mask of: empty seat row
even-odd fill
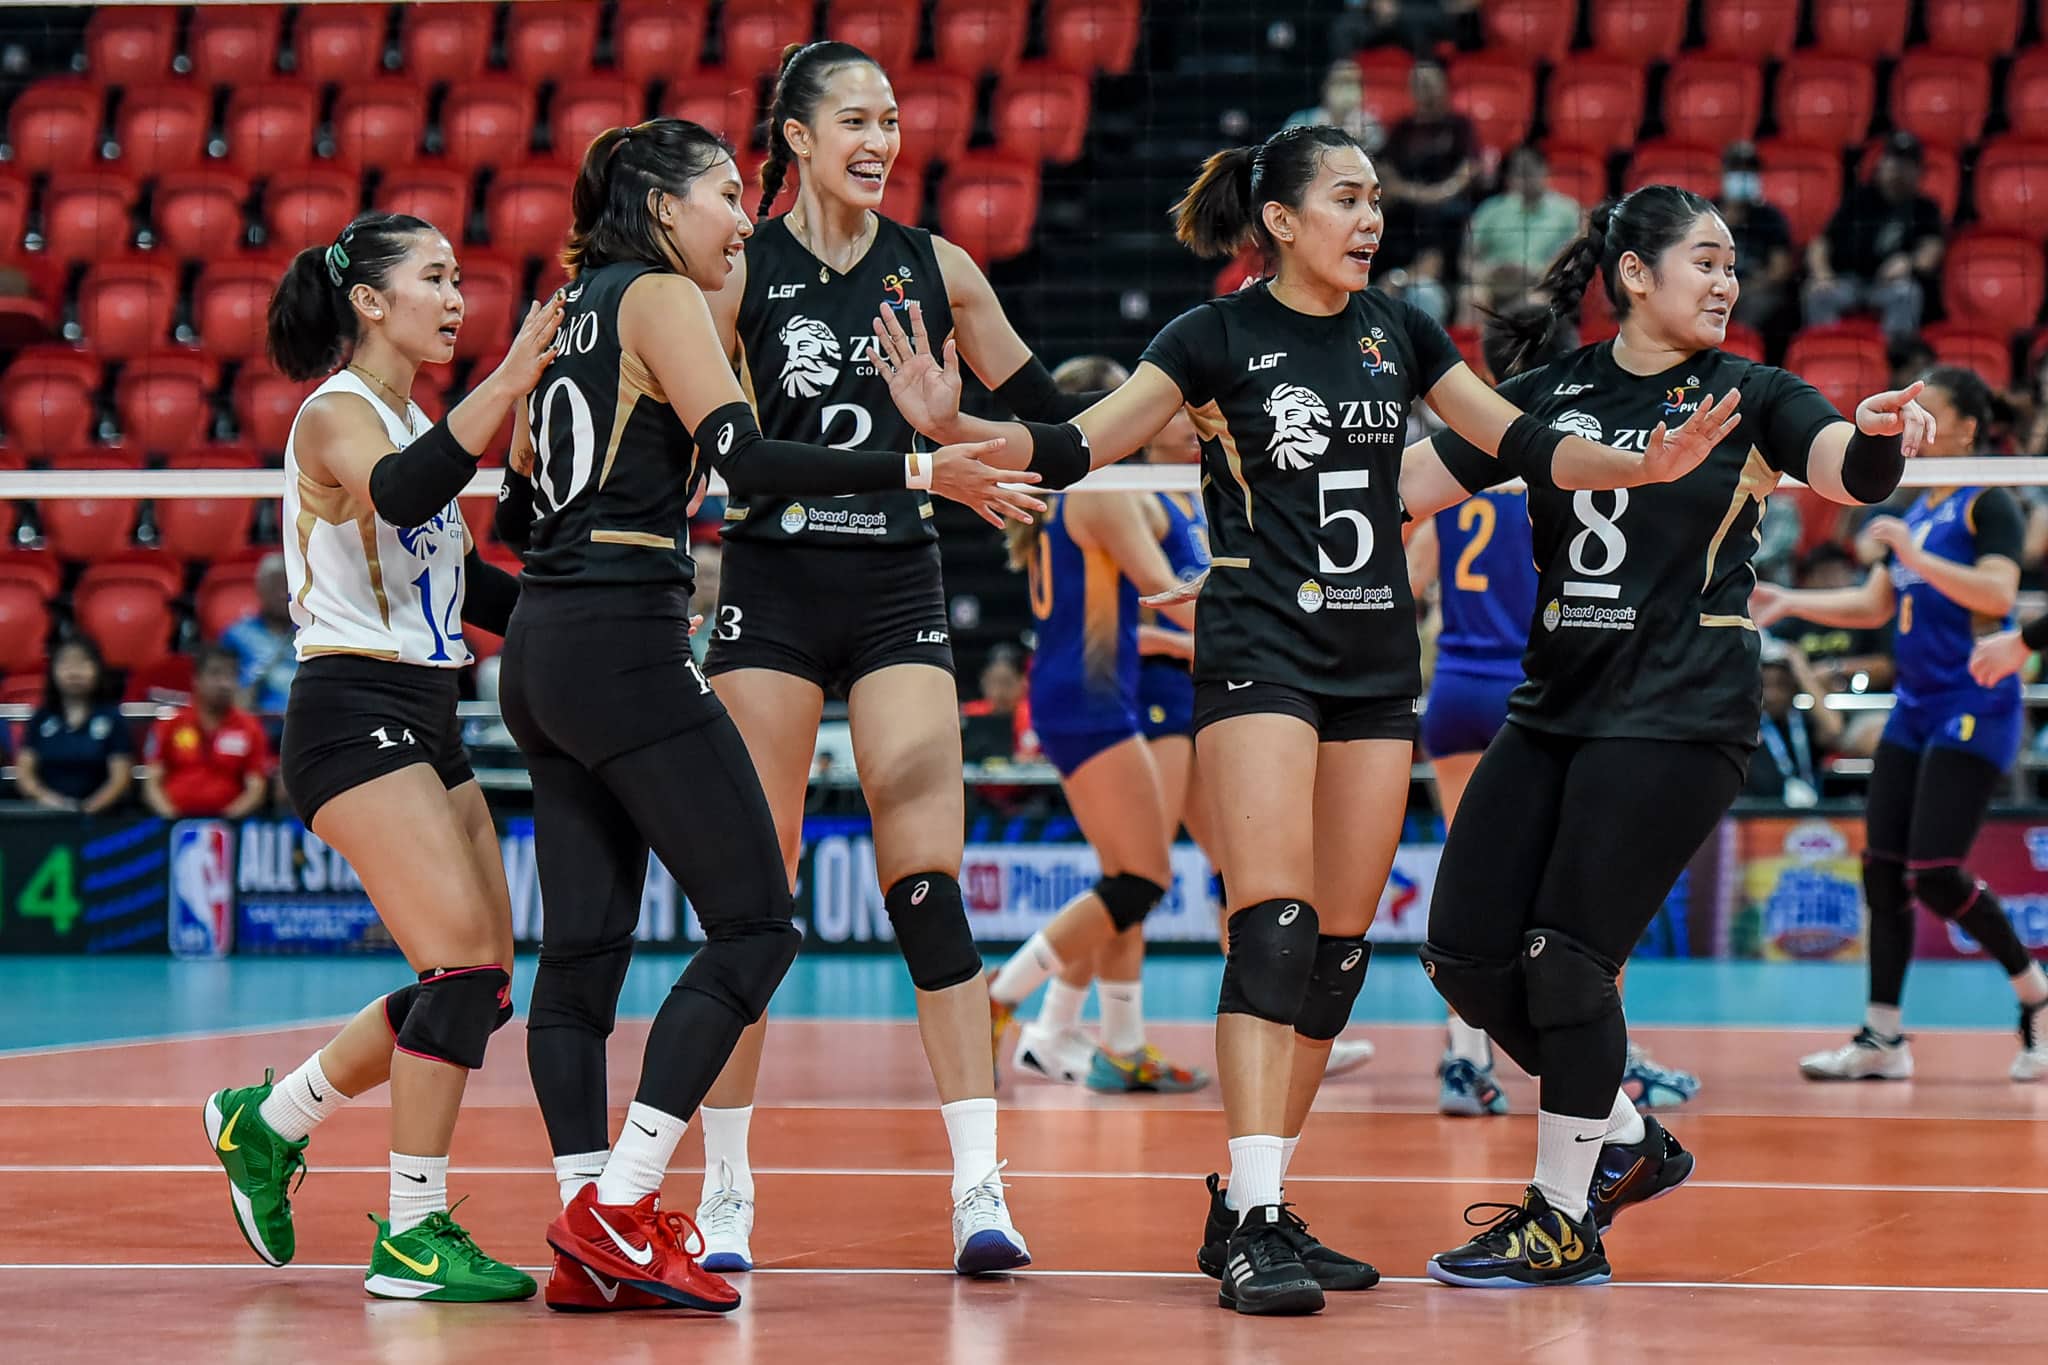
[[[1915,0],[1810,0],[1814,51],[1867,61],[1900,55],[1907,37]],[[1802,0],[1704,0],[1699,9],[1706,51],[1753,61],[1787,58],[1798,38]],[[1587,0],[1593,51],[1636,62],[1669,60],[1679,53],[1686,35],[1689,7],[1683,3],[1654,3],[1650,0]],[[1987,60],[2009,52],[2017,40],[2023,16],[2023,0],[1928,0],[1922,9],[1931,50]],[[1577,26],[1579,0],[1485,0],[1479,10],[1487,45],[1556,63],[1570,50]]]

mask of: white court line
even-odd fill
[[[0,1050],[0,1061],[106,1050],[115,1050],[166,1043],[209,1041],[288,1031],[321,1026],[338,1027],[355,1016],[351,1015],[332,1015],[275,1023],[157,1034],[127,1036],[118,1038]]]

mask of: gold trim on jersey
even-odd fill
[[[317,657],[336,656],[347,656],[362,657],[384,662],[398,662],[402,658],[398,650],[382,650],[340,646],[315,646],[302,650],[302,657],[308,659]]]
[[[301,509],[296,526],[306,577],[298,598],[302,606],[312,585],[313,562],[310,550],[313,525],[317,522],[339,527],[354,524],[363,547],[368,583],[379,611],[382,626],[388,630],[390,625],[388,600],[384,586],[374,510],[358,502],[344,486],[316,483],[300,469],[296,475]]]
[[[1243,475],[1243,464],[1237,445],[1217,402],[1212,400],[1200,407],[1188,406],[1187,410],[1201,437],[1218,441],[1224,454],[1226,464],[1233,479],[1243,491],[1247,530],[1253,529],[1252,492]]]
[[[935,515],[935,510],[933,505],[927,498],[920,503],[920,517],[924,519],[932,519]]]
[[[642,395],[658,404],[667,405],[660,386],[643,362],[621,349],[620,353],[614,421],[596,484],[600,490],[604,487],[614,466],[622,438]]]
[[[1757,628],[1753,621],[1745,615],[1711,614],[1702,613],[1698,623],[1703,627],[1738,627],[1755,632]]]
[[[1212,557],[1210,562],[1213,568],[1237,568],[1248,569],[1251,565],[1250,557],[1222,556]]]
[[[1716,560],[1724,540],[1741,514],[1747,501],[1753,497],[1758,504],[1758,519],[1752,533],[1761,547],[1761,527],[1764,505],[1770,492],[1779,484],[1780,476],[1765,460],[1760,451],[1751,446],[1727,511],[1707,547],[1702,591],[1713,583]],[[1724,620],[1718,624],[1730,624]]]
[[[592,530],[590,540],[595,543],[634,546],[673,550],[677,544],[676,538],[643,532],[608,530]]]

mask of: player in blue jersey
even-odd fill
[[[1895,615],[1896,701],[1878,746],[1867,799],[1863,887],[1869,910],[1869,1000],[1864,1025],[1848,1044],[1802,1058],[1800,1071],[1810,1079],[1908,1079],[1914,1073],[1912,1056],[1901,1026],[1901,994],[1914,940],[1914,902],[1961,928],[2003,966],[2020,1001],[2020,1050],[2009,1071],[2014,1081],[2033,1081],[2048,1075],[2048,1040],[2042,1037],[2048,978],[2030,957],[1997,898],[1963,866],[1993,794],[2017,756],[2022,736],[2021,688],[2009,672],[1987,686],[1970,673],[1972,646],[1987,627],[2011,629],[2025,519],[2014,497],[2002,487],[1962,486],[1926,489],[1901,518],[1875,517],[1862,533],[1890,555],[1858,588],[1790,591],[1760,584],[1751,601],[1760,628],[1786,615],[1843,627],[1881,626]],[[1991,414],[1991,391],[1973,371],[1942,366],[1927,373],[1922,403],[1935,417],[1938,436],[1926,455],[1972,455]]]

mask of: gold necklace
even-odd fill
[[[396,402],[395,414],[400,416],[409,436],[417,435],[412,415],[412,406],[409,399],[400,394],[382,379],[357,364],[352,363],[347,366],[348,370],[368,380]]]
[[[802,247],[820,261],[820,283],[828,282],[828,266],[823,255],[812,243],[809,237],[807,223],[798,216],[800,208],[793,208],[786,216],[790,230]],[[873,238],[879,233],[879,216],[869,212],[864,222],[862,232],[856,243],[852,258],[856,263],[863,258]],[[846,274],[847,270],[840,270],[841,275]]]

